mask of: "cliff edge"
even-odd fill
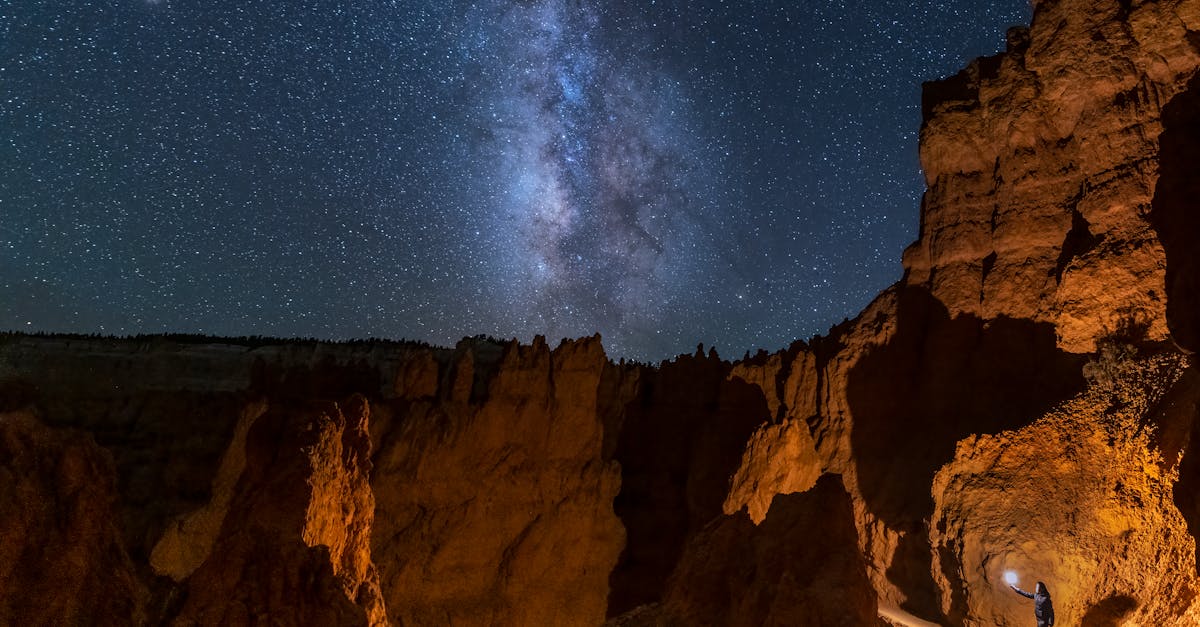
[[[946,625],[1026,625],[1033,608],[1004,584],[1005,572],[1049,583],[1060,624],[1200,624],[1200,498],[1200,378],[1191,354],[1200,348],[1197,163],[1200,141],[1200,0],[1041,0],[1030,26],[1010,29],[1007,50],[924,87],[921,156],[927,181],[918,240],[903,253],[904,278],[827,335],[731,363],[702,348],[655,366],[610,362],[598,337],[525,345],[476,337],[448,349],[401,343],[241,342],[216,338],[100,338],[0,335],[0,624],[536,625],[867,624],[901,619]]]

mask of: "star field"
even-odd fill
[[[124,0],[96,2],[0,2],[0,329],[118,334],[177,332],[240,335],[409,338],[445,345],[475,333],[506,337],[603,335],[609,355],[655,361],[706,343],[728,356],[785,346],[855,314],[880,290],[900,277],[899,253],[916,235],[922,181],[917,160],[920,83],[954,73],[971,58],[1003,49],[1004,29],[1029,20],[1028,0],[941,3],[532,0],[254,3]]]

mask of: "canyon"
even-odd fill
[[[1200,625],[1200,377],[1192,356],[1200,347],[1200,211],[1200,0],[1039,0],[1030,26],[1010,29],[1006,51],[924,87],[920,152],[927,183],[918,239],[902,253],[904,276],[852,319],[787,348],[730,361],[703,347],[657,365],[612,361],[597,337],[525,344],[477,336],[450,348],[388,341],[329,343],[255,338],[0,336],[0,624],[569,625],[740,625],[1031,624],[1033,603],[1009,591],[1002,575],[1015,570],[1025,590],[1046,581],[1061,625]]]

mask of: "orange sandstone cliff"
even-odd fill
[[[610,362],[597,338],[527,345],[476,338],[449,349],[390,342],[334,344],[179,338],[0,337],[0,624],[571,625],[717,625],[1028,624],[1032,608],[1003,584],[1006,570],[1049,584],[1062,625],[1200,625],[1200,378],[1190,353],[1200,348],[1200,211],[1200,0],[1040,0],[1030,27],[1010,30],[1008,50],[925,87],[921,155],[929,187],[922,202],[920,236],[903,254],[904,278],[828,335],[733,363],[701,350],[654,367]]]

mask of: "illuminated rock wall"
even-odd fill
[[[619,466],[605,455],[605,420],[618,420],[623,400],[633,396],[639,370],[611,365],[596,338],[565,343],[552,352],[540,339],[530,347],[469,340],[451,352],[409,345],[339,346],[300,343],[259,347],[150,341],[12,338],[0,343],[0,399],[5,409],[24,408],[1,419],[10,470],[0,478],[6,589],[28,592],[4,597],[2,621],[83,624],[92,611],[110,624],[176,622],[184,624],[253,624],[264,621],[298,625],[403,624],[599,624],[606,614],[609,576],[626,541],[624,528],[612,509],[620,484]]]
[[[998,579],[1006,568],[1050,584],[1062,624],[1198,624],[1196,538],[1200,527],[1200,378],[1186,353],[1198,347],[1196,157],[1200,152],[1200,0],[1042,0],[1029,28],[1010,31],[1008,51],[925,87],[921,154],[927,178],[919,239],[904,253],[905,278],[826,335],[732,364],[702,350],[653,367],[609,362],[597,338],[525,346],[476,338],[449,350],[401,343],[223,343],[202,338],[116,340],[0,337],[0,592],[0,623],[213,623],[488,625],[828,624],[838,607],[853,625],[902,610],[938,624],[1025,624],[1032,609]]]
[[[954,314],[968,313],[987,319],[1005,316],[1052,323],[1063,349],[1090,353],[1097,339],[1130,319],[1147,326],[1152,338],[1166,337],[1163,243],[1148,218],[1159,172],[1157,158],[1163,106],[1180,93],[1200,62],[1195,33],[1200,31],[1200,5],[1193,0],[1163,2],[1080,0],[1038,2],[1031,28],[1011,31],[1008,53],[976,61],[957,76],[925,86],[921,158],[929,188],[923,200],[920,238],[904,253],[908,284],[924,286]]]

